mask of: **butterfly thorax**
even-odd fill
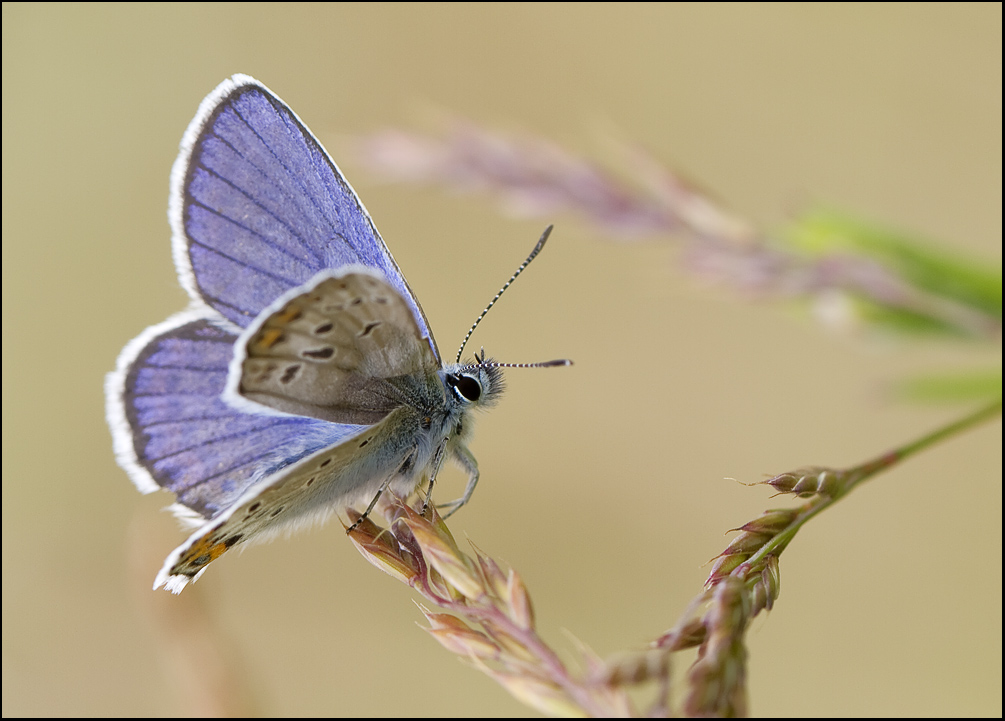
[[[383,486],[402,496],[409,495],[434,472],[438,458],[450,457],[458,460],[458,450],[471,435],[473,424],[472,411],[483,409],[497,402],[503,390],[502,374],[499,368],[457,364],[445,367],[434,373],[420,372],[381,379],[371,379],[371,393],[384,394],[395,407],[382,419],[345,444],[343,449],[351,449],[352,463],[343,463],[339,457],[344,451],[336,450],[328,451],[335,462],[327,466],[322,465],[329,456],[323,452],[290,474],[302,477],[309,468],[316,468],[322,481],[312,493],[305,493],[291,515],[311,515],[315,509],[344,507],[367,502]]]
[[[402,465],[403,484],[416,483],[440,450],[452,448],[470,437],[473,425],[472,412],[490,407],[498,401],[504,388],[502,373],[498,368],[472,364],[451,364],[439,370],[433,377],[420,373],[385,380],[395,390],[402,405],[410,409],[411,423],[419,424],[412,436],[414,444],[411,461]]]

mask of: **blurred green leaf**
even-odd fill
[[[1002,266],[969,258],[936,248],[928,241],[902,233],[886,229],[831,211],[812,211],[794,222],[785,237],[796,248],[815,255],[842,253],[868,257],[880,263],[914,286],[929,293],[964,304],[1000,321],[1002,316]],[[902,326],[906,329],[923,330],[926,323],[932,326],[929,330],[935,330],[944,324],[914,314],[884,309],[887,315],[880,314],[874,319]]]
[[[1001,369],[986,371],[973,371],[964,373],[923,376],[899,382],[895,388],[897,395],[909,400],[932,403],[966,402],[1000,397],[1002,392],[1002,376]]]
[[[901,308],[883,305],[866,298],[855,298],[855,306],[860,318],[870,324],[884,326],[901,333],[920,335],[948,335],[967,338],[972,337],[958,326],[940,319],[931,316]]]

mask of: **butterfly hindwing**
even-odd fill
[[[262,85],[248,76],[234,75],[203,101],[183,140],[181,152],[173,170],[169,213],[174,232],[175,259],[184,286],[194,298],[211,306],[236,325],[246,327],[279,296],[303,284],[323,270],[356,264],[375,269],[405,299],[422,335],[437,353],[425,316],[360,201],[327,152],[291,109]]]
[[[356,435],[340,444],[316,452],[255,483],[221,515],[201,527],[182,545],[169,556],[154,585],[177,592],[202,572],[210,563],[231,548],[252,538],[263,540],[290,528],[322,521],[338,508],[360,502],[366,503],[414,457],[413,433],[401,433],[403,427],[416,425],[422,421],[414,410],[402,407],[395,410],[379,423],[360,429]],[[412,483],[399,487],[392,485],[397,494],[411,492]]]
[[[325,447],[336,444],[356,433],[360,428],[289,416],[252,414],[235,409],[222,399],[236,336],[197,313],[185,312],[151,328],[127,346],[120,357],[117,371],[108,377],[108,413],[113,432],[117,457],[141,491],[148,492],[161,488],[177,493],[178,503],[202,517],[210,519],[241,497],[256,480]]]

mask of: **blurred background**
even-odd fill
[[[127,340],[187,305],[171,261],[166,211],[169,172],[183,132],[203,97],[232,72],[253,74],[286,100],[330,149],[361,196],[418,297],[446,354],[535,242],[545,222],[504,217],[487,198],[384,183],[353,161],[350,139],[389,127],[428,128],[453,113],[490,127],[539,134],[603,160],[611,139],[638,144],[767,230],[815,200],[937,240],[955,251],[1001,263],[1001,5],[353,5],[4,5],[3,12],[3,715],[177,715],[228,709],[271,715],[525,715],[533,713],[427,637],[408,589],[364,563],[336,524],[224,559],[179,598],[149,589],[163,559],[186,536],[164,511],[169,494],[142,497],[114,461],[104,415],[103,380]],[[888,384],[911,374],[999,364],[999,348],[836,335],[784,306],[748,303],[726,289],[704,287],[675,267],[675,249],[665,238],[614,243],[572,216],[561,216],[547,250],[483,322],[472,343],[509,362],[572,357],[572,369],[510,372],[504,402],[480,419],[473,445],[483,476],[473,502],[450,521],[453,532],[519,569],[532,594],[542,634],[559,649],[575,649],[574,636],[601,655],[642,646],[674,623],[708,574],[702,564],[725,548],[727,530],[789,501],[740,484],[806,464],[853,465],[946,423],[966,408],[907,405],[890,399]],[[749,636],[749,694],[755,715],[1001,715],[1001,426],[998,420],[916,457],[866,485],[804,528],[781,560],[782,593],[773,613],[758,617]],[[441,499],[459,494],[464,480],[452,470],[440,488]],[[202,698],[215,677],[230,697]]]

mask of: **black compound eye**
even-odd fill
[[[453,388],[465,399],[470,402],[476,401],[481,397],[482,391],[480,383],[472,377],[464,375],[454,375],[447,378]]]

